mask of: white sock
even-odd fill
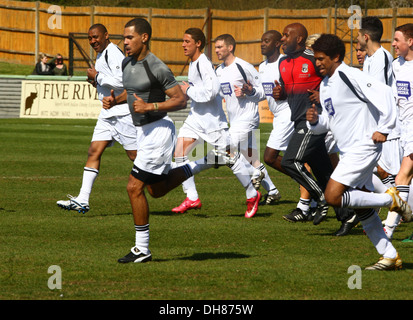
[[[194,201],[198,199],[198,193],[196,188],[194,176],[191,177],[183,182],[182,185],[183,185],[183,189],[187,196],[191,201]]]
[[[260,163],[260,166],[257,168],[255,169],[259,169],[262,173],[263,171],[265,175],[261,183],[261,184],[265,190],[269,193],[270,189],[272,193],[270,194],[274,194],[278,191],[276,187],[273,183],[264,164]]]
[[[234,164],[230,167],[234,174],[240,182],[246,191],[246,195],[247,199],[253,198],[257,195],[257,191],[254,188],[251,182],[250,171],[251,173],[251,167],[253,171],[253,167],[252,166],[241,153],[239,153],[234,157],[238,157]]]
[[[397,185],[397,190],[399,191],[399,195],[401,199],[407,202],[409,197],[410,186],[406,185]]]
[[[194,175],[186,180],[182,183],[183,190],[184,192],[190,200],[194,201],[198,199],[198,195],[195,183]],[[183,157],[176,157],[175,160],[176,164],[175,167],[179,167],[189,163],[189,159],[185,156]]]
[[[375,193],[367,192],[356,189],[349,189],[342,195],[342,206],[343,208],[347,207],[352,208],[369,208],[388,207],[392,204],[393,200],[389,194],[383,193]]]
[[[385,227],[386,233],[390,240],[391,239],[392,239],[393,234],[401,219],[401,214],[400,216],[397,212],[391,211],[389,211],[386,218]]]
[[[149,224],[148,224],[140,226],[136,225],[135,226],[135,247],[137,247],[143,254],[147,254],[150,252],[149,249]]]
[[[365,220],[361,220],[361,223],[365,232],[375,247],[378,253],[386,258],[390,258],[392,259],[396,258],[397,252],[389,239],[383,229],[381,221],[377,213],[375,213]]]
[[[307,215],[309,211],[310,207],[311,200],[310,199],[306,199],[300,198],[299,202],[297,204],[297,208],[301,209],[304,214]]]
[[[82,184],[79,195],[76,198],[79,202],[88,204],[91,191],[92,191],[93,185],[98,175],[99,171],[96,169],[92,168],[84,167],[83,177]]]
[[[193,176],[194,175],[200,173],[200,172],[211,168],[214,167],[214,164],[207,163],[207,162],[204,157],[195,161],[192,161],[187,164],[190,168]]]
[[[395,184],[395,176],[391,175],[389,175],[389,176],[381,180],[383,184],[388,188],[386,189],[397,186]]]
[[[372,178],[374,188],[374,192],[377,193],[385,193],[387,191],[388,187],[385,186],[380,178],[374,174],[373,175],[373,180]]]

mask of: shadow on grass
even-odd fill
[[[165,216],[181,216],[186,214],[190,214],[194,211],[193,210],[187,213],[175,213],[170,210],[166,211],[150,211],[149,213],[150,215]]]
[[[200,261],[215,259],[242,259],[251,257],[249,255],[241,254],[233,252],[222,252],[216,253],[210,252],[206,252],[204,253],[196,253],[191,256],[187,257],[179,258],[179,260],[183,260]]]
[[[355,228],[351,229],[347,235],[341,236],[336,236],[335,233],[339,230],[340,226],[336,226],[338,227],[330,232],[317,232],[312,233],[312,235],[323,236],[334,237],[338,239],[340,238],[352,236],[361,236],[366,237],[366,235],[364,234],[362,229]]]
[[[232,252],[223,252],[217,253],[209,252],[205,252],[203,253],[196,253],[191,256],[185,257],[176,258],[168,259],[154,259],[153,262],[163,262],[175,260],[194,261],[201,261],[212,260],[223,259],[221,260],[230,259],[245,259],[251,257],[248,255]]]
[[[264,218],[272,216],[272,215],[276,213],[272,212],[261,212],[259,208],[257,212],[251,219]],[[240,213],[242,214],[234,214],[228,216],[232,217],[245,217],[245,213]]]
[[[72,212],[74,216],[77,216],[83,218],[97,218],[106,217],[123,216],[132,215],[132,213],[131,212],[127,212],[109,213],[103,213],[93,214],[93,215],[89,213],[89,214],[87,213],[83,214],[73,210],[70,210],[71,214]]]
[[[408,269],[413,269],[413,263],[408,263],[404,262],[402,263],[402,267],[401,271]]]

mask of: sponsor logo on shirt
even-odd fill
[[[329,98],[324,101],[324,106],[327,111],[327,112],[329,116],[334,116],[335,114],[335,112],[331,98]]]
[[[221,83],[221,88],[224,95],[228,95],[231,96],[233,92],[232,91],[231,84],[228,82],[224,83]]]
[[[274,83],[270,82],[266,82],[264,83],[263,81],[262,85],[264,90],[265,95],[268,96],[272,96],[273,93]]]
[[[407,81],[396,81],[397,92],[398,96],[408,98],[411,96],[411,92],[410,83]]]

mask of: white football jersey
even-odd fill
[[[186,122],[191,126],[195,128],[201,128],[207,133],[215,131],[223,128],[227,128],[228,126],[225,114],[222,108],[222,98],[220,95],[220,85],[213,66],[210,60],[202,53],[198,59],[189,63],[188,80],[190,87],[187,91],[187,95],[191,100],[191,108]]]
[[[266,98],[267,99],[270,111],[274,114],[283,110],[289,107],[287,100],[276,101],[273,97],[273,89],[275,85],[275,79],[280,83],[279,67],[279,61],[284,55],[281,54],[277,60],[277,61],[270,63],[266,60],[259,65],[259,70],[260,78]]]
[[[221,94],[225,100],[229,120],[231,127],[236,126],[241,126],[250,129],[254,129],[258,127],[259,123],[259,119],[258,102],[266,98],[265,97],[258,71],[249,63],[237,57],[236,57],[233,63],[226,67],[223,63],[215,70],[221,85]],[[240,88],[249,80],[255,91],[251,96],[236,97],[234,90],[236,86]]]
[[[95,66],[95,68],[99,73],[97,77],[97,84],[96,88],[98,93],[98,97],[101,102],[104,96],[110,96],[112,88],[116,96],[120,94],[124,91],[122,80],[122,62],[125,57],[122,51],[113,43],[109,43],[105,50],[97,55]],[[108,117],[130,114],[129,108],[127,103],[119,104],[109,109],[102,109],[99,117],[104,118],[110,118]]]
[[[363,71],[378,80],[390,86],[392,86],[394,82],[394,76],[393,72],[392,63],[394,59],[390,52],[389,52],[381,46],[374,54],[370,56],[366,55],[365,60],[363,66]],[[387,139],[389,140],[399,138],[401,133],[400,125],[396,122],[396,126],[388,136]]]
[[[392,63],[394,59],[390,52],[381,46],[374,54],[370,56],[366,55],[363,66],[363,71],[371,76],[384,83],[392,87],[394,81],[394,77],[392,69]]]
[[[319,121],[317,125],[312,126],[307,123],[309,128],[316,133],[322,133],[329,129],[331,130],[341,153],[352,152],[363,152],[363,148],[371,148],[375,146],[371,136],[377,131],[388,135],[394,127],[397,116],[394,98],[390,87],[365,74],[358,69],[350,67],[342,62],[331,77],[326,76],[321,83],[320,88],[320,102],[324,111],[319,116]],[[347,76],[355,91],[353,92],[340,76],[340,72]]]
[[[399,57],[393,61],[393,70],[395,77],[395,81],[393,87],[394,96],[396,97],[396,102],[399,109],[399,118],[402,122],[413,121],[413,98],[412,94],[413,84],[413,61],[406,61],[403,57]]]

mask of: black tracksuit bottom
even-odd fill
[[[318,202],[325,202],[324,192],[333,169],[325,144],[325,134],[321,135],[315,135],[307,129],[306,121],[300,121],[295,124],[295,129],[287,148],[282,159],[281,165],[288,174],[293,179],[306,189],[310,194],[312,198]],[[340,208],[335,209],[337,220],[343,221],[350,217],[353,210],[349,210]],[[310,166],[313,174],[306,169],[305,162]]]

